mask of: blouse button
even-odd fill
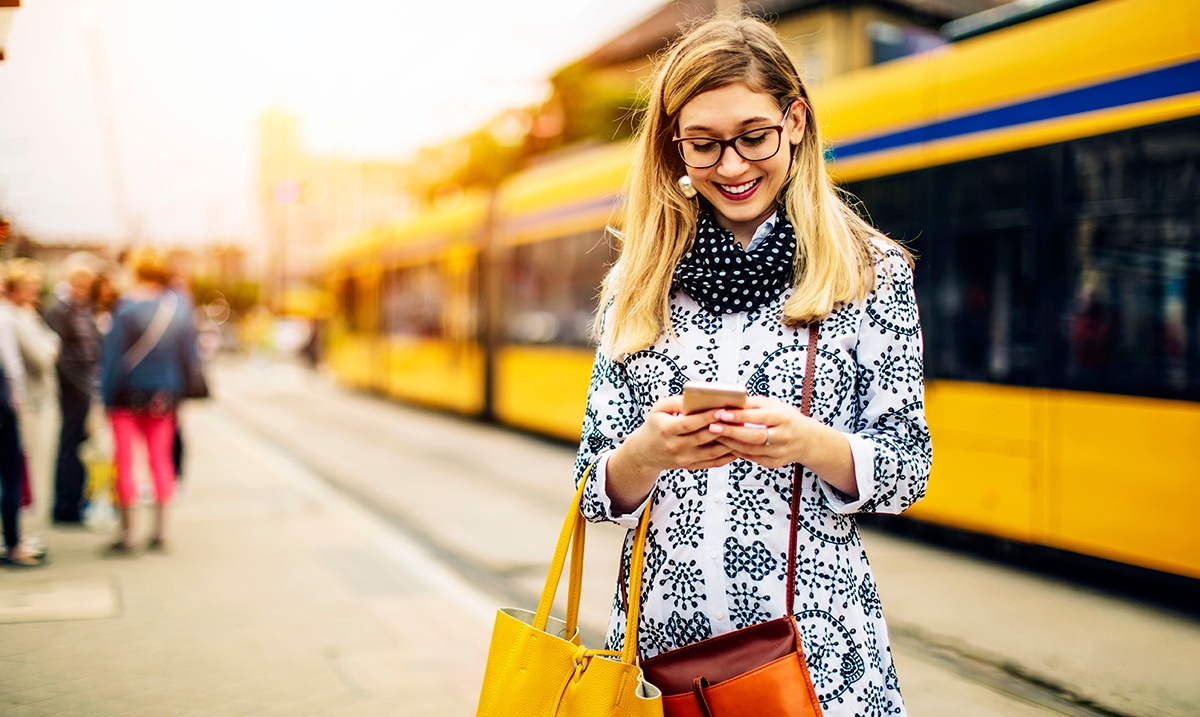
[[[720,611],[719,611],[714,614],[715,619],[719,621],[724,619],[724,613]]]
[[[718,558],[718,554],[715,550],[710,553],[710,558],[714,559],[714,560]]]

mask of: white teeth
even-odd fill
[[[734,186],[724,185],[720,185],[724,191],[730,194],[738,195],[747,192],[757,184],[758,180],[757,179],[746,183]]]

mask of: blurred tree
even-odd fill
[[[637,116],[645,107],[645,100],[640,91],[640,79],[628,73],[592,69],[580,61],[563,68],[551,78],[552,95],[542,106],[506,110],[482,127],[468,134],[419,151],[412,166],[410,191],[432,205],[446,185],[452,184],[464,188],[494,188],[537,156],[580,142],[605,142],[625,140],[632,136]]]
[[[637,115],[645,108],[646,100],[641,91],[640,78],[626,73],[597,71],[580,61],[562,68],[551,79],[554,94],[546,106],[561,115],[561,131],[555,144],[559,146],[589,139],[607,142],[627,139],[633,135]]]

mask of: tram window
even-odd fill
[[[444,288],[439,265],[431,263],[393,269],[385,273],[382,302],[383,316],[382,329],[385,334],[400,337],[441,337],[443,333],[443,316]]]
[[[948,378],[1009,383],[1031,383],[1037,376],[1036,281],[1033,243],[1027,231],[1019,228],[994,232],[967,232],[940,244],[941,259],[936,291],[942,332],[939,374]]]
[[[1200,386],[1200,366],[1196,348],[1200,309],[1200,251],[1182,242],[1160,242],[1165,228],[1158,222],[1129,217],[1104,221],[1084,220],[1076,224],[1073,244],[1074,256],[1070,297],[1064,323],[1068,359],[1066,384],[1075,389],[1171,396],[1196,395]]]
[[[923,234],[927,225],[926,208],[927,193],[925,189],[928,174],[923,172],[892,176],[855,183],[846,187],[853,196],[852,205],[857,198],[856,208],[862,216],[887,235],[909,246]]]
[[[939,169],[936,173],[937,192],[933,209],[935,215],[995,223],[1013,224],[1012,213],[1023,214],[1028,211],[1030,202],[1030,153],[1022,152],[963,163]]]
[[[1182,201],[1193,203],[1200,194],[1200,119],[1189,120],[1073,142],[1068,145],[1069,166],[1068,187],[1068,202],[1075,206],[1092,205],[1088,211],[1135,211],[1159,210],[1163,207],[1149,207],[1147,203]],[[1139,203],[1136,207],[1127,203],[1135,201]]]
[[[593,231],[556,239],[519,245],[514,248],[507,291],[508,318],[507,325],[507,338],[510,342],[524,344],[558,344],[584,346],[591,345],[591,330],[600,284],[613,259],[613,252],[605,232]]]
[[[365,326],[363,314],[363,303],[360,298],[361,288],[361,283],[353,277],[348,277],[341,283],[340,301],[341,299],[342,312],[347,330],[352,333],[363,331]]]
[[[1200,399],[1200,212],[1200,122],[1193,120],[1069,143],[1066,148],[1068,211],[1062,260],[1069,280],[1061,300],[1060,339],[1066,361],[1061,381],[1067,388],[1178,398]]]

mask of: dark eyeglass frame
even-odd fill
[[[725,140],[707,137],[677,137],[670,140],[676,147],[681,159],[687,167],[697,169],[704,169],[713,167],[721,162],[727,148],[732,147],[739,157],[748,162],[759,162],[768,160],[777,155],[782,145],[782,133],[794,102],[785,109],[780,125],[755,128],[742,133],[730,139]],[[766,157],[754,159],[745,156],[738,147],[737,142],[748,135],[760,132],[772,130],[776,132],[777,140],[776,150]],[[683,141],[701,141],[717,143],[720,147],[720,151],[716,154],[716,158],[712,163],[705,165],[698,165],[690,164],[684,156]]]

